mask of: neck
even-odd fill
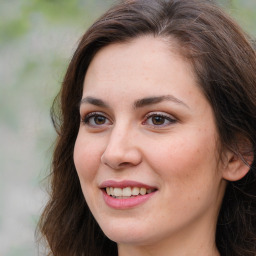
[[[215,256],[220,256],[215,243],[215,225],[204,225],[202,229],[198,226],[190,227],[188,232],[188,227],[186,227],[185,235],[182,230],[174,235],[170,235],[167,239],[159,241],[155,243],[147,242],[143,245],[133,244],[118,244],[118,256],[131,256],[129,255],[137,256],[150,256],[154,255],[161,256]]]
[[[201,242],[196,241],[197,245],[193,244],[193,245],[189,244],[184,241],[181,240],[178,245],[177,243],[173,244],[167,244],[161,243],[157,245],[132,246],[130,245],[118,245],[118,256],[131,256],[129,255],[138,256],[151,256],[155,255],[160,256],[167,256],[165,255],[172,256],[220,256],[220,255],[214,243],[210,244],[206,244]]]
[[[187,248],[168,248],[168,250],[167,251],[164,247],[156,249],[157,248],[137,247],[130,247],[126,248],[119,248],[118,251],[118,256],[131,256],[129,255],[137,256],[151,256],[155,255],[160,256],[167,256],[165,255],[172,256],[220,256],[220,255],[216,247],[211,248],[201,247],[201,248],[194,251],[191,251]],[[186,247],[185,244],[184,247]]]

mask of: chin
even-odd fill
[[[154,242],[156,233],[152,231],[145,227],[134,224],[132,225],[127,225],[127,223],[124,223],[123,225],[118,222],[117,221],[114,225],[113,221],[111,224],[105,225],[106,224],[100,225],[100,226],[106,236],[111,240],[117,243],[118,244],[139,244],[143,245],[148,244]]]
[[[139,245],[144,245],[151,244],[153,241],[153,239],[151,239],[142,234],[141,235],[137,235],[130,231],[129,231],[125,233],[112,233],[114,232],[105,233],[106,236],[111,240],[117,243],[118,244],[122,244]]]

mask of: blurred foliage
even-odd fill
[[[51,144],[55,136],[50,120],[49,113],[51,103],[59,88],[66,68],[79,38],[88,26],[108,7],[115,1],[113,0],[0,0],[0,85],[1,89],[0,98],[0,122],[1,144],[5,146],[0,148],[0,238],[1,244],[0,255],[7,256],[29,256],[35,255],[34,240],[34,230],[44,196],[39,187],[40,181],[48,172],[51,155]],[[246,31],[256,37],[256,0],[219,0],[220,4],[237,20]]]
[[[227,10],[238,22],[245,31],[255,37],[256,35],[256,1],[254,0],[219,0],[219,2],[225,6]]]
[[[102,12],[106,7],[110,5],[111,1],[93,0],[71,0],[67,1],[57,0],[21,0],[23,1],[13,0],[9,1],[1,0],[1,7],[0,14],[2,18],[2,22],[0,24],[0,43],[6,43],[23,35],[32,29],[34,22],[39,19],[47,21],[53,26],[57,24],[64,26],[66,24],[72,25],[77,24],[85,24]]]

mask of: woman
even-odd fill
[[[41,218],[40,228],[50,247],[49,255],[117,255],[121,256],[132,255],[202,255],[243,256],[256,255],[256,181],[255,176],[256,112],[256,56],[248,37],[244,35],[239,26],[210,1],[183,0],[156,1],[133,0],[122,2],[113,7],[91,26],[82,38],[68,68],[59,96],[59,116],[52,112],[58,138],[53,158],[52,189],[50,200]]]

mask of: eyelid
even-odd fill
[[[147,125],[146,122],[151,118],[155,116],[159,116],[164,118],[170,122],[167,124],[157,125],[151,124],[147,124],[149,125],[147,126],[151,126],[155,128],[159,128],[168,126],[173,124],[177,122],[178,122],[177,118],[176,118],[172,115],[165,112],[157,111],[153,112],[151,112],[147,113],[143,122],[144,125]]]
[[[102,127],[110,124],[95,125],[91,125],[88,123],[89,119],[95,116],[101,116],[107,119],[111,124],[113,123],[109,116],[106,113],[98,111],[94,111],[83,115],[83,117],[81,114],[81,122],[85,125],[89,126],[90,127]]]
[[[162,111],[152,111],[148,113],[145,115],[146,118],[149,117],[156,115],[162,116],[165,117],[169,117],[176,120],[176,118],[172,115]]]

